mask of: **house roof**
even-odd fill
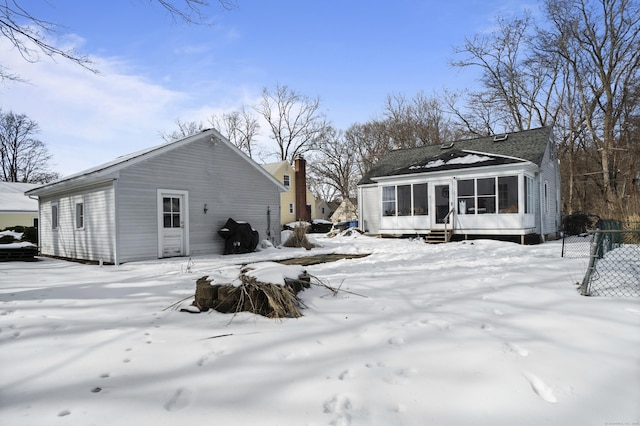
[[[6,182],[0,182],[0,212],[38,212],[38,201],[30,198],[24,192],[40,186],[37,184]]]
[[[460,140],[441,145],[431,145],[401,150],[392,151],[379,160],[359,181],[359,185],[372,183],[379,177],[461,169],[522,162],[529,162],[540,166],[552,132],[552,128],[547,126],[540,128],[505,134],[472,139]]]
[[[273,175],[279,171],[280,169],[286,165],[290,165],[288,161],[282,161],[272,163],[262,164],[261,167],[265,169],[268,172]]]
[[[222,142],[231,149],[237,152],[240,157],[274,183],[283,191],[287,190],[280,182],[241,151],[214,129],[207,129],[199,133],[174,141],[169,142],[126,155],[117,158],[111,161],[83,171],[28,191],[28,195],[42,195],[93,184],[114,179],[119,170],[189,144],[208,137],[212,143]]]

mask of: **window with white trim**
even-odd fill
[[[462,179],[457,181],[458,209],[458,214],[511,214],[518,213],[518,176],[498,176],[488,178]]]
[[[52,203],[51,206],[51,228],[54,230],[58,229],[59,225],[59,207],[58,203]]]
[[[534,199],[534,181],[531,177],[525,176],[525,214],[535,214],[534,207],[535,206]]]
[[[546,180],[543,185],[544,207],[545,214],[549,214],[550,208],[550,202],[548,190],[548,183]]]
[[[382,216],[415,216],[428,214],[428,187],[425,182],[420,184],[414,184],[386,186],[382,187]]]
[[[289,213],[292,214],[294,213],[294,205],[293,203],[289,203]]]
[[[77,202],[75,205],[75,225],[76,229],[83,229],[84,227],[84,203],[82,202]]]
[[[283,183],[285,187],[289,188],[290,186],[290,175],[286,174],[284,175],[283,176]]]

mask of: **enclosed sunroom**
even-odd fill
[[[556,237],[560,221],[559,168],[549,127],[520,132],[454,142],[439,146],[428,146],[392,152],[383,158],[363,177],[358,186],[360,226],[367,233],[385,235],[424,235],[447,240],[483,236],[519,237],[520,242]]]

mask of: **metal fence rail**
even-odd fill
[[[580,294],[587,296],[609,296],[640,297],[640,230],[619,230],[610,229],[606,230],[596,230],[591,233],[589,245],[589,265],[580,288]],[[574,246],[584,246],[583,242]]]

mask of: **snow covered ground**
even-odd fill
[[[246,255],[169,259],[102,267],[48,259],[37,262],[0,262],[0,425],[163,425],[186,424],[251,425],[636,425],[640,424],[640,303],[637,299],[578,296],[575,284],[583,279],[587,258],[562,259],[560,242],[531,246],[484,240],[431,246],[415,240],[379,239],[359,235],[348,237],[313,237],[321,247],[313,249],[273,248]],[[231,265],[334,252],[372,254],[367,257],[305,267],[309,273],[347,291],[336,295],[317,285],[299,294],[307,307],[299,319],[274,320],[242,312],[236,316],[214,312],[189,315],[170,305],[195,293],[195,279],[223,271]]]

